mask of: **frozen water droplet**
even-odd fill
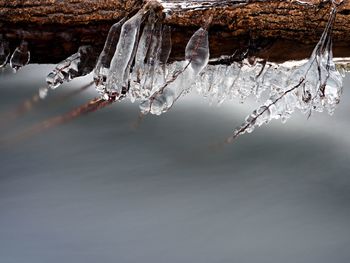
[[[28,44],[26,41],[22,41],[20,45],[16,48],[12,55],[10,59],[10,65],[14,71],[15,72],[16,72],[22,67],[28,64],[30,60],[30,53],[28,49]]]
[[[143,105],[150,105],[149,110],[150,113],[157,115],[159,115],[169,110],[172,106],[176,98],[175,94],[174,94],[173,90],[169,89],[165,89],[162,93],[157,93],[155,97],[151,98],[151,103],[144,102]]]
[[[196,75],[200,73],[206,66],[208,64],[209,58],[209,49],[208,32],[205,28],[201,28],[195,32],[189,41],[186,47],[185,54],[185,56],[186,60],[190,62],[190,66],[193,70],[193,74]]]

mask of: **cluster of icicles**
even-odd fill
[[[234,62],[230,65],[209,65],[209,46],[207,25],[197,30],[190,39],[185,50],[185,60],[168,63],[168,59],[171,51],[171,28],[163,24],[164,14],[163,9],[157,4],[151,2],[129,19],[125,18],[112,26],[104,46],[93,71],[93,75],[97,90],[105,100],[114,101],[129,97],[131,101],[139,101],[142,114],[152,113],[158,115],[168,111],[178,99],[193,90],[205,96],[214,102],[221,103],[227,99],[238,98],[243,101],[250,96],[254,96],[259,99],[267,97],[265,103],[249,115],[243,124],[234,131],[226,142],[230,142],[239,135],[247,132],[251,132],[257,127],[274,119],[280,119],[285,122],[293,112],[298,109],[309,115],[314,111],[322,112],[326,110],[331,115],[340,100],[343,75],[333,62],[331,34],[332,28],[336,14],[336,7],[332,8],[329,20],[323,34],[308,60],[295,63],[276,64],[257,60],[252,63],[247,59],[240,62]],[[57,65],[53,71],[47,76],[48,87],[40,89],[40,96],[44,99],[49,89],[54,89],[63,83],[76,77],[88,74],[90,70],[85,70],[84,63],[89,57],[90,47],[83,46],[74,54]]]

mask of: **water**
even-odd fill
[[[129,103],[116,104],[70,123],[60,126],[19,142],[0,146],[0,262],[58,263],[67,262],[101,263],[148,262],[191,263],[195,262],[300,263],[346,263],[350,261],[350,143],[350,121],[348,117],[350,94],[347,89],[348,78],[345,83],[342,101],[333,115],[316,114],[308,120],[301,114],[294,116],[285,125],[277,121],[258,129],[252,134],[239,137],[235,143],[224,148],[213,151],[209,146],[226,138],[256,106],[252,104],[242,105],[237,102],[226,102],[220,107],[210,106],[200,97],[186,97],[167,113],[161,116],[147,116],[136,131],[132,126],[138,115],[138,105]],[[29,114],[0,127],[0,137],[4,139],[42,120],[70,110],[97,95],[93,89],[61,103],[54,102],[56,98],[91,81],[92,75],[66,84]],[[15,75],[3,73],[0,77],[0,112],[7,111],[33,95],[45,81],[45,76],[54,66],[29,65]]]

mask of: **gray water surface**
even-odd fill
[[[345,85],[343,99],[334,116],[316,114],[308,120],[299,113],[285,124],[276,121],[238,139],[234,144],[213,151],[209,146],[224,139],[244,118],[254,108],[253,104],[242,105],[236,102],[227,103],[220,107],[209,106],[205,100],[197,96],[192,96],[181,101],[168,113],[159,117],[147,116],[138,129],[131,128],[138,115],[138,106],[127,102],[113,105],[97,112],[23,140],[0,144],[0,263],[60,263],[65,262],[98,263],[147,263],[233,263],[346,263],[350,262],[350,98],[349,85]],[[64,102],[54,103],[56,98],[89,82],[89,77],[73,81],[56,92],[27,115],[1,126],[0,133],[2,141],[45,119],[68,111],[96,95],[92,89]],[[45,75],[53,66],[30,65],[16,74],[0,74],[0,112],[8,111],[33,94],[44,82]]]

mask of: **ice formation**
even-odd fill
[[[336,5],[333,6],[328,23],[322,36],[309,59],[298,63],[276,64],[257,59],[247,59],[227,65],[209,65],[209,46],[207,25],[197,30],[190,39],[186,47],[184,61],[167,62],[171,49],[171,30],[169,26],[163,25],[163,9],[155,4],[142,9],[128,20],[123,20],[115,24],[108,35],[105,47],[101,54],[95,69],[95,80],[98,92],[107,100],[119,100],[127,97],[133,101],[140,101],[140,109],[143,114],[151,113],[158,115],[168,111],[177,99],[193,90],[208,98],[212,102],[221,103],[227,99],[238,98],[241,102],[250,96],[254,96],[258,99],[268,96],[265,103],[248,116],[242,126],[236,129],[228,142],[243,133],[252,131],[257,127],[274,119],[281,119],[284,123],[297,108],[310,116],[313,111],[321,112],[325,110],[331,115],[339,102],[342,89],[342,77],[337,69],[333,60],[331,34],[332,28],[336,14]]]
[[[27,42],[23,40],[20,44],[15,50],[12,55],[10,59],[10,65],[14,71],[15,72],[16,72],[22,67],[28,64],[30,60],[30,53],[28,49],[28,42]]]
[[[98,60],[94,69],[94,80],[97,88],[100,92],[104,92],[106,84],[107,77],[109,70],[112,58],[115,52],[117,43],[118,43],[121,29],[122,26],[126,20],[124,17],[123,19],[116,23],[110,28],[103,50],[99,56]]]
[[[55,89],[63,83],[70,81],[75,78],[81,76],[83,76],[91,72],[86,67],[86,63],[90,54],[92,50],[92,46],[81,46],[78,51],[63,61],[56,65],[52,72],[50,72],[46,78],[46,81],[50,89]]]
[[[157,89],[165,80],[165,68],[170,53],[171,45],[171,34],[169,26],[163,26],[159,20],[162,19],[153,12],[151,12],[149,16],[148,21],[144,28],[141,36],[136,54],[134,66],[131,73],[131,83],[129,93],[131,100],[134,101],[140,99],[148,98],[153,90]]]
[[[81,46],[76,53],[75,53],[56,65],[54,69],[48,74],[46,78],[47,86],[39,89],[39,97],[43,99],[47,96],[49,89],[55,89],[65,82],[68,82],[77,77],[83,76],[91,72],[91,69],[89,61],[91,56],[92,48],[91,46]]]
[[[247,98],[253,96],[260,100],[267,98],[265,102],[248,116],[243,124],[226,140],[230,142],[237,137],[275,119],[287,120],[294,111],[299,110],[310,116],[314,111],[332,114],[340,100],[343,74],[350,69],[350,59],[339,60],[336,65],[333,58],[331,37],[333,24],[335,19],[337,2],[334,2],[327,25],[319,41],[308,60],[278,64],[268,62],[258,58],[246,58],[236,63],[213,65],[209,59],[210,50],[208,36],[208,29],[211,20],[204,21],[203,26],[194,33],[188,42],[185,51],[185,59],[181,61],[168,62],[172,47],[171,26],[164,24],[165,12],[175,7],[165,1],[150,1],[132,17],[124,18],[112,26],[109,32],[103,49],[93,69],[88,61],[92,51],[91,47],[83,46],[74,54],[57,65],[47,77],[47,87],[40,89],[39,94],[42,99],[46,96],[49,88],[54,89],[63,83],[93,71],[93,76],[97,92],[101,95],[101,99],[109,103],[126,98],[139,102],[142,114],[149,113],[159,115],[168,111],[180,97],[194,91],[208,98],[211,103],[219,103],[235,98],[243,102]],[[11,66],[16,70],[29,62],[29,53],[26,41],[22,42],[10,59]],[[6,64],[9,52],[7,43],[0,37],[0,66]],[[187,8],[186,1],[177,1],[181,8]],[[218,1],[209,0],[205,3],[214,4]],[[237,4],[243,4],[248,1],[236,1]],[[303,5],[309,1],[296,1]]]
[[[121,29],[120,37],[117,45],[116,50],[110,64],[110,69],[107,78],[107,82],[106,89],[107,93],[111,94],[115,94],[116,98],[118,98],[124,94],[125,94],[128,88],[128,78],[130,74],[130,68],[135,56],[137,47],[137,41],[141,24],[142,22],[145,11],[142,8],[138,13],[124,23]]]
[[[342,76],[336,69],[333,59],[331,35],[332,28],[336,14],[336,8],[333,8],[327,25],[321,38],[314,49],[309,59],[303,64],[288,70],[279,69],[288,74],[281,75],[280,83],[270,85],[269,98],[261,107],[252,112],[246,119],[242,126],[233,131],[233,135],[228,140],[229,142],[238,136],[246,132],[251,132],[257,127],[269,122],[273,119],[280,119],[285,122],[297,108],[310,116],[313,111],[323,112],[325,109],[329,114],[333,114],[336,106],[340,101],[340,97],[342,90]],[[275,72],[272,78],[276,79]]]
[[[143,114],[150,112],[153,114],[159,115],[164,112],[170,109],[175,101],[184,93],[190,89],[197,76],[207,65],[209,58],[209,51],[208,30],[201,28],[196,31],[187,44],[185,52],[185,61],[178,63],[177,68],[173,73],[171,79],[163,83],[160,88],[156,88],[155,92],[148,98],[140,103],[140,107]]]

